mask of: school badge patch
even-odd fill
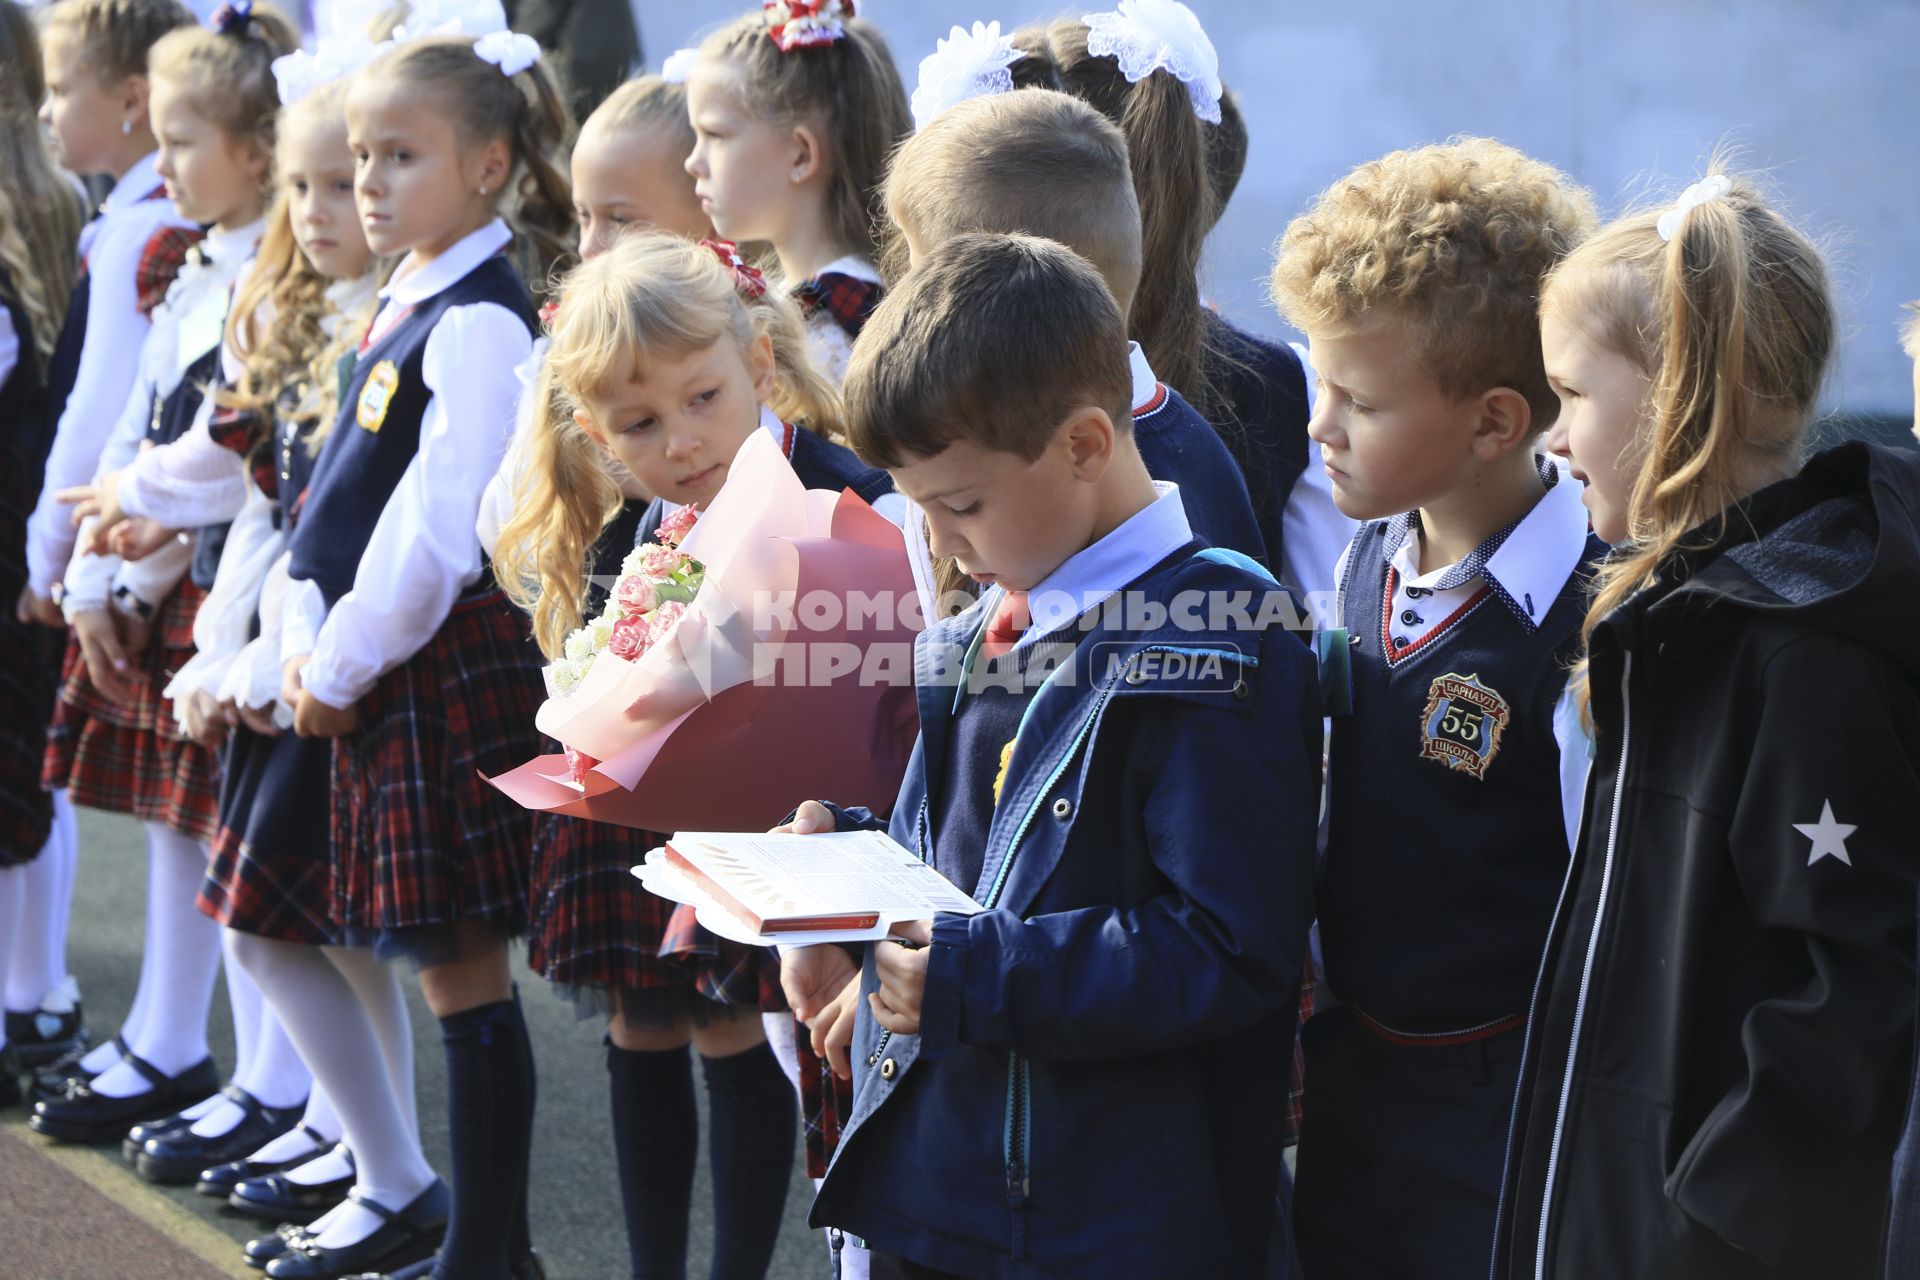
[[[391,360],[383,360],[372,370],[363,386],[357,405],[356,421],[362,429],[377,433],[383,424],[399,379],[397,368]]]
[[[1499,750],[1502,736],[1512,713],[1506,700],[1474,675],[1451,673],[1433,679],[1421,721],[1421,758],[1435,760],[1482,780]]]

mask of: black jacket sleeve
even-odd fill
[[[1750,767],[1729,828],[1730,852],[1747,905],[1764,927],[1802,938],[1811,975],[1803,984],[1753,1006],[1743,1021],[1744,1079],[1714,1107],[1678,1160],[1667,1190],[1680,1209],[1736,1247],[1770,1261],[1822,1228],[1809,1218],[1806,1190],[1857,1164],[1905,1097],[1915,1015],[1916,812],[1920,812],[1920,697],[1906,678],[1867,649],[1838,637],[1814,635],[1777,650],[1759,678],[1761,709]]]

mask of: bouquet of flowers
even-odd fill
[[[627,559],[603,614],[575,632],[546,674],[551,696],[538,713],[538,728],[566,748],[491,779],[496,787],[529,809],[593,818],[654,831],[746,829],[770,825],[804,798],[825,796],[884,809],[891,804],[918,728],[912,676],[912,640],[923,621],[901,532],[854,494],[806,490],[771,437],[759,432],[735,456],[726,484],[702,513],[682,510],[662,524],[658,542],[641,546]]]

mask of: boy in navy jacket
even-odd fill
[[[1298,637],[1269,620],[1292,612],[1270,575],[1239,553],[1207,548],[1191,535],[1178,488],[1151,480],[1131,439],[1125,321],[1093,268],[1059,244],[1021,236],[961,235],[932,250],[879,308],[857,347],[846,384],[854,446],[927,510],[935,554],[952,555],[985,591],[971,610],[932,625],[915,647],[921,730],[889,831],[988,908],[906,926],[904,942],[866,948],[854,1045],[855,1106],[811,1219],[867,1240],[877,1276],[1252,1276],[1265,1270],[1312,877],[1320,711],[1312,656]],[[853,971],[846,951],[820,946],[785,953],[783,979],[798,1010],[810,1017]],[[878,825],[867,813],[808,803],[793,830]]]
[[[1580,641],[1586,571],[1598,554],[1578,487],[1537,454],[1536,443],[1559,409],[1544,369],[1535,310],[1542,277],[1593,225],[1590,200],[1555,170],[1491,140],[1471,139],[1384,156],[1338,182],[1287,230],[1272,277],[1276,302],[1307,337],[1320,388],[1311,428],[1342,512],[1363,522],[1336,574],[1341,623],[1350,635],[1352,713],[1332,720],[1327,839],[1318,891],[1321,956],[1334,1007],[1316,1011],[1303,1032],[1308,1088],[1293,1207],[1302,1267],[1312,1280],[1386,1276],[1428,1280],[1480,1277],[1488,1270],[1501,1166],[1533,982],[1566,864],[1586,763],[1585,741],[1565,740],[1567,669]]]

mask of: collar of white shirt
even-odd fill
[[[816,272],[814,278],[829,274],[840,274],[872,284],[882,284],[882,279],[876,268],[870,262],[856,255],[848,255],[835,260],[825,265]]]
[[[1580,487],[1551,460],[1541,459],[1542,475],[1555,477],[1535,506],[1511,528],[1479,565],[1477,575],[1502,595],[1511,609],[1531,630],[1536,629],[1581,561],[1586,549],[1589,525]],[[1461,566],[1447,566],[1416,575],[1417,538],[1412,535],[1412,521],[1405,522],[1405,535],[1389,551],[1389,557],[1405,586],[1432,588]],[[1478,550],[1470,559],[1484,555]]]
[[[1067,559],[1028,593],[1032,620],[1015,647],[1023,647],[1068,626],[1153,568],[1193,538],[1177,484],[1155,481],[1158,498],[1096,542]]]
[[[1137,414],[1150,405],[1156,395],[1159,384],[1157,377],[1139,343],[1129,341],[1129,362],[1132,381],[1132,410]]]
[[[509,244],[513,236],[503,220],[497,218],[464,237],[431,261],[415,269],[412,254],[404,259],[391,280],[379,293],[383,301],[403,306],[414,306],[431,298],[458,282]]]
[[[163,184],[156,171],[158,152],[143,157],[127,170],[115,184],[101,206],[102,213],[113,213],[144,200]]]

